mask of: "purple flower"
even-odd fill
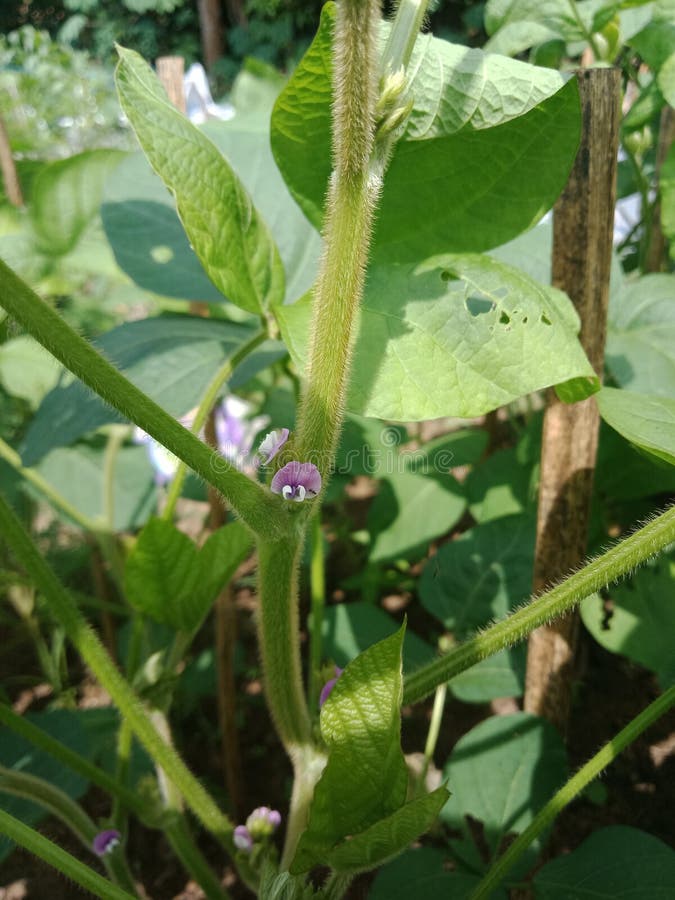
[[[320,492],[322,481],[318,469],[311,463],[301,463],[297,461],[291,461],[278,471],[274,476],[271,483],[272,492],[281,494],[284,499],[301,502],[306,498],[313,498]]]
[[[109,829],[101,831],[95,836],[92,845],[92,850],[97,856],[102,857],[106,855],[115,849],[119,845],[121,838],[120,832],[114,829]]]
[[[259,416],[247,419],[253,409],[252,405],[233,395],[229,395],[215,408],[214,421],[217,445],[223,456],[242,470],[247,468],[248,458],[257,435],[269,422],[269,416]]]
[[[238,849],[248,853],[252,850],[253,844],[253,839],[246,826],[240,825],[234,829],[233,838],[234,844]]]
[[[278,827],[281,821],[281,816],[279,812],[266,807],[260,807],[253,810],[246,820],[246,827],[249,833],[254,840],[265,838],[271,836]]]
[[[268,433],[260,444],[258,452],[262,460],[263,464],[267,465],[277,454],[287,441],[290,433],[288,428],[283,428],[278,430],[274,430]]]
[[[338,679],[342,675],[343,670],[335,665],[335,676],[326,682],[321,691],[319,699],[319,707],[321,708],[330,695]]]

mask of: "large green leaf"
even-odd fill
[[[284,297],[284,272],[278,249],[267,227],[235,173],[211,141],[172,106],[152,70],[135,52],[119,48],[120,59],[116,79],[121,104],[152,166],[175,196],[178,211],[191,244],[210,278],[224,296],[247,311],[258,314]]]
[[[217,594],[228,582],[250,551],[252,542],[249,533],[240,522],[229,523],[212,534],[201,549],[197,549],[192,540],[164,519],[152,519],[142,530],[127,560],[124,578],[126,595],[133,606],[156,621],[167,624],[176,630],[191,633],[201,624]]]
[[[575,898],[592,898],[596,900],[670,900],[675,894],[675,851],[656,837],[634,828],[625,826],[610,826],[594,832],[576,849],[545,864],[534,876],[535,895],[538,900],[571,900]]]
[[[386,177],[374,238],[374,257],[400,262],[418,262],[436,253],[481,250],[504,242],[532,225],[551,206],[564,184],[576,152],[579,130],[579,107],[576,83],[565,84],[559,73],[461,47],[427,35],[419,38],[409,68],[414,74],[409,90],[415,104],[403,137],[396,145]],[[330,171],[331,44],[334,4],[326,4],[315,40],[277,101],[272,120],[272,149],[286,183],[310,219],[319,225]]]
[[[103,353],[125,372],[132,382],[177,418],[197,405],[209,382],[226,359],[230,358],[253,334],[252,328],[230,322],[184,316],[162,316],[124,324],[103,335],[94,342]],[[46,396],[28,430],[22,452],[23,464],[32,465],[51,449],[71,443],[83,435],[106,424],[123,421],[122,417],[76,381],[56,388]],[[231,389],[242,383],[241,378],[247,379],[284,354],[279,342],[265,342],[235,369],[228,383]]]
[[[341,871],[356,871],[373,866],[400,851],[431,824],[447,794],[444,787],[414,803],[405,805],[408,777],[400,742],[400,706],[402,690],[401,653],[404,631],[402,627],[397,633],[369,648],[347,666],[321,710],[321,733],[328,749],[328,761],[314,792],[307,828],[301,837],[290,869],[295,875],[317,864],[328,864]]]
[[[32,225],[37,238],[37,245],[40,252],[52,256],[64,255],[73,249],[86,227],[99,211],[105,179],[126,155],[120,151],[103,149],[86,151],[71,157],[53,162],[42,168],[33,183],[31,203],[29,209]]]
[[[597,641],[608,650],[622,654],[657,673],[661,685],[665,688],[675,683],[675,555],[662,557],[645,568],[638,570],[630,580],[610,587],[611,608],[607,610],[601,597],[596,594],[589,597],[582,603],[581,614],[585,625]]]
[[[597,379],[577,339],[578,319],[570,300],[559,291],[542,286],[523,273],[488,256],[466,255],[437,257],[420,266],[385,265],[372,267],[367,281],[354,357],[353,375],[347,400],[350,411],[362,415],[401,421],[420,420],[445,416],[476,417],[532,391],[577,378],[584,380],[586,393],[597,389]],[[283,337],[301,372],[305,366],[309,328],[310,298],[276,310]]]
[[[596,395],[601,415],[606,422],[637,447],[675,466],[675,400],[652,395],[646,395],[605,387]]]
[[[524,690],[526,663],[526,644],[521,644],[500,652],[482,661],[454,677],[449,684],[450,692],[459,700],[466,703],[483,704],[497,698],[522,696]]]
[[[429,541],[446,533],[458,522],[466,508],[466,500],[461,485],[450,475],[425,475],[403,470],[394,470],[388,475],[369,511],[368,524],[372,537],[371,562],[408,556],[418,550],[423,554]]]
[[[480,525],[464,533],[457,539],[440,547],[436,555],[427,562],[419,583],[419,595],[425,608],[459,639],[463,639],[495,617],[503,616],[529,596],[531,589],[535,531],[533,518],[524,516],[507,516]]]
[[[440,817],[449,827],[461,831],[462,841],[452,841],[457,853],[476,863],[470,841],[472,832],[468,817],[480,821],[483,827],[483,838],[491,859],[495,857],[506,835],[521,832],[532,820],[534,816],[566,778],[567,768],[565,748],[556,729],[544,720],[525,713],[504,716],[494,716],[480,723],[457,742],[444,769],[444,776],[448,779],[452,794]],[[481,869],[486,863],[482,861],[477,863]]]
[[[470,511],[475,520],[480,523],[506,516],[522,513],[536,505],[536,487],[532,467],[523,463],[515,447],[496,451],[471,471],[466,482],[466,488]]]
[[[407,851],[378,871],[368,894],[368,900],[410,900],[414,897],[422,897],[426,900],[449,900],[453,898],[468,897],[473,889],[477,887],[480,879],[476,876],[457,871],[450,871],[446,866],[446,856],[442,851],[429,847],[419,847]],[[492,900],[506,900],[507,894],[501,890],[497,890],[491,896]]]
[[[107,180],[102,216],[107,236],[120,266],[139,286],[159,294],[183,299],[222,302],[224,298],[208,278],[189,243],[175,210],[174,199],[154,173],[141,152],[130,155]],[[275,239],[286,273],[286,302],[293,302],[310,287],[316,275],[321,242],[318,233],[308,222],[291,196],[277,169],[269,147],[269,119],[263,132],[254,126],[260,121],[238,116],[227,122],[210,123],[202,129],[227,159],[248,192]]]
[[[618,385],[632,391],[675,399],[675,274],[650,274],[630,283],[612,296],[609,309],[606,365]]]

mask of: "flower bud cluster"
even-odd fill
[[[240,850],[246,853],[250,853],[256,843],[262,843],[272,836],[281,823],[281,814],[277,811],[263,806],[253,810],[246,820],[246,824],[237,826],[234,830],[233,838],[235,846]]]

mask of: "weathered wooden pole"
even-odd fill
[[[554,286],[567,292],[581,318],[580,340],[598,376],[602,378],[612,247],[620,107],[620,71],[610,68],[593,68],[577,72],[582,112],[582,136],[576,160],[565,188],[554,209],[552,277]],[[544,419],[534,577],[534,590],[539,592],[571,571],[585,556],[599,424],[598,406],[593,398],[570,405],[560,402],[551,390]],[[529,639],[524,709],[545,717],[564,731],[569,714],[572,670],[578,627],[578,613],[536,630]]]
[[[224,55],[224,46],[220,0],[198,0],[198,11],[201,37],[202,51],[205,68],[210,70],[215,62]]]

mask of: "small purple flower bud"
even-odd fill
[[[263,464],[267,465],[274,458],[284,445],[288,439],[290,431],[286,427],[278,430],[274,430],[268,433],[260,444],[258,453],[262,460]]]
[[[319,699],[319,708],[321,708],[330,695],[338,679],[342,675],[343,670],[335,665],[335,676],[326,682],[321,691]]]
[[[253,839],[246,826],[241,825],[234,828],[233,838],[234,844],[238,849],[248,853],[252,850],[253,844]]]
[[[266,838],[272,835],[281,822],[281,816],[278,811],[269,809],[268,807],[260,807],[253,810],[247,819],[246,826],[250,834],[254,840]]]
[[[97,856],[102,857],[113,851],[119,845],[121,838],[120,832],[114,829],[107,829],[97,834],[92,843],[92,850]]]
[[[281,494],[284,499],[301,502],[306,498],[315,497],[321,490],[321,476],[316,466],[309,462],[303,463],[296,461],[291,461],[278,471],[274,476],[271,483],[272,492]]]

